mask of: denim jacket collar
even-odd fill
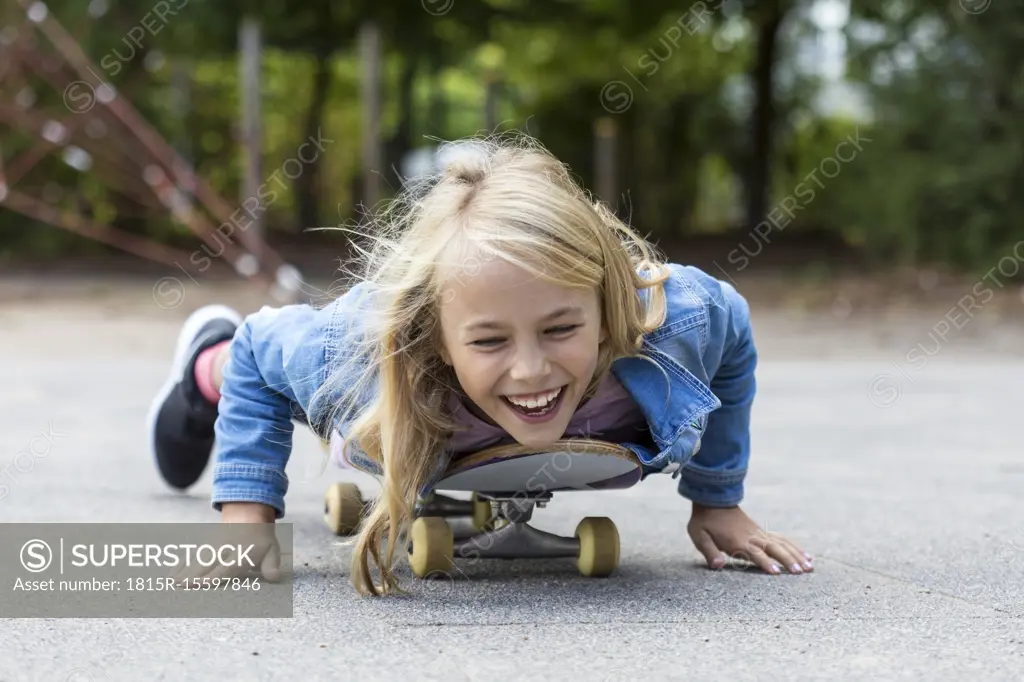
[[[710,388],[710,376],[697,377],[680,359],[680,351],[685,348],[688,353],[701,353],[707,342],[709,317],[707,306],[689,273],[675,264],[668,264],[670,275],[664,286],[666,313],[663,324],[643,337],[639,358],[623,358],[613,362],[612,371],[634,399],[646,418],[652,438],[659,449],[656,459],[661,459],[679,446],[680,435],[688,431],[698,436],[703,431],[709,413],[722,405]],[[701,367],[700,363],[689,363],[695,367]],[[646,299],[647,291],[640,295]]]
[[[642,350],[643,358],[623,358],[613,363],[612,371],[634,399],[647,420],[651,435],[656,445],[663,451],[671,447],[683,431],[689,428],[700,430],[708,414],[721,404],[715,395],[686,368],[673,358],[645,339]]]

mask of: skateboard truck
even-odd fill
[[[617,566],[619,555],[619,536],[614,524],[609,518],[587,517],[578,524],[574,537],[564,537],[535,528],[529,524],[535,507],[545,507],[551,498],[551,493],[527,494],[508,492],[474,492],[470,501],[445,499],[435,494],[430,496],[412,524],[409,554],[414,575],[421,577],[436,575],[449,576],[455,559],[473,560],[482,558],[495,559],[576,558],[579,572],[584,576],[603,577],[611,574]],[[475,532],[460,533],[458,541],[447,518],[430,514],[447,509],[467,509],[472,505]]]
[[[494,515],[499,522],[494,529],[454,541],[453,553],[456,558],[478,557],[483,558],[574,558],[578,556],[580,547],[579,539],[563,537],[541,530],[529,525],[535,507],[543,508],[551,498],[550,492],[533,497],[513,496],[502,494],[478,494],[481,499],[490,500]]]

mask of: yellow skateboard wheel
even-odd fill
[[[412,547],[409,557],[413,573],[416,577],[423,578],[435,572],[448,572],[452,566],[454,540],[452,528],[443,517],[419,517],[413,521],[410,531]]]
[[[611,519],[604,517],[586,517],[578,524],[575,534],[579,541],[579,551],[577,565],[579,572],[585,577],[608,577],[617,567],[619,559],[619,537],[617,529]]]
[[[354,533],[361,522],[364,509],[364,501],[358,486],[352,483],[336,483],[329,487],[325,497],[325,522],[335,535],[350,535]]]

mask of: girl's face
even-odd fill
[[[472,275],[463,270],[449,272],[443,290],[440,315],[444,361],[452,366],[462,387],[475,406],[520,443],[529,446],[545,446],[562,437],[597,367],[599,345],[606,336],[601,324],[600,306],[596,290],[571,289],[543,282],[526,271],[498,258],[485,261],[476,260]]]

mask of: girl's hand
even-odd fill
[[[219,561],[205,567],[198,563],[187,567],[183,567],[173,575],[178,581],[204,585],[217,579],[244,578],[251,571],[258,572],[267,582],[277,582],[280,578],[281,551],[276,535],[274,507],[256,503],[224,503],[222,507],[222,523],[248,524],[244,527],[224,532],[233,546],[236,542],[243,550],[240,554],[236,553],[229,556],[218,556]]]
[[[690,538],[713,570],[722,568],[729,556],[748,560],[769,573],[778,574],[781,570],[780,563],[789,572],[798,574],[813,571],[812,558],[798,546],[782,536],[765,532],[747,515],[739,507],[715,508],[694,504],[691,518],[687,527]]]
[[[276,513],[273,507],[258,503],[223,503],[222,508],[222,523],[257,524],[248,529],[243,539],[253,545],[248,557],[262,576],[271,583],[277,581],[280,576],[280,547],[277,540],[275,527]],[[231,569],[222,567],[220,571],[241,577],[246,571],[245,567]]]

